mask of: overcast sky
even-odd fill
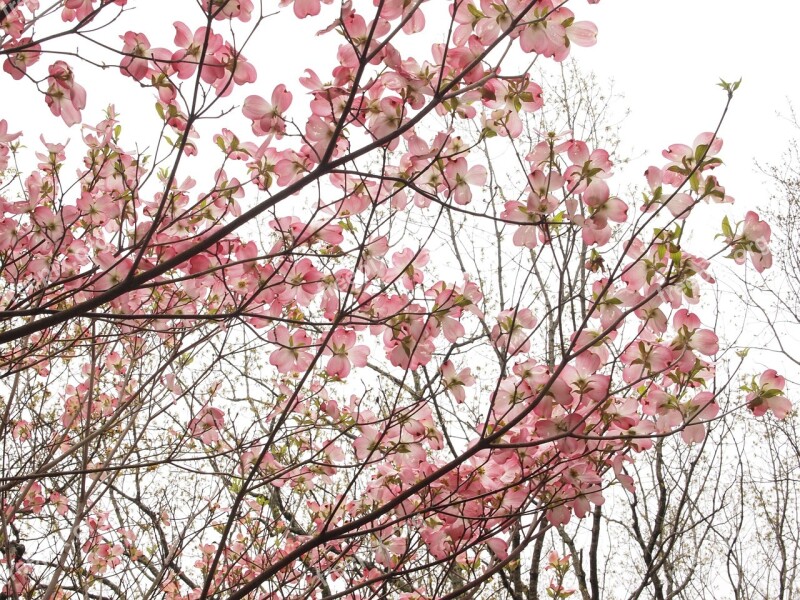
[[[755,171],[755,160],[765,163],[777,162],[789,140],[799,134],[777,113],[787,114],[790,99],[800,105],[800,80],[798,76],[800,3],[790,0],[769,0],[758,2],[735,0],[604,0],[591,7],[578,2],[573,8],[580,19],[587,18],[597,23],[600,32],[597,46],[576,52],[581,63],[595,70],[602,79],[613,78],[618,92],[624,95],[631,112],[623,130],[623,141],[639,151],[650,151],[649,163],[661,164],[657,152],[674,142],[691,143],[697,133],[714,129],[724,105],[725,94],[716,84],[721,77],[732,82],[742,77],[742,86],[737,92],[721,132],[725,145],[722,157],[728,167],[720,176],[721,181],[738,202],[741,210],[765,203],[770,195],[762,176]]]
[[[737,212],[765,205],[770,195],[764,176],[758,173],[754,162],[777,163],[792,136],[799,134],[778,113],[787,114],[790,98],[800,103],[800,79],[796,63],[800,54],[797,30],[800,19],[800,4],[794,0],[764,0],[757,2],[738,0],[602,0],[595,6],[583,1],[569,3],[579,20],[593,20],[599,27],[599,43],[591,48],[575,48],[573,53],[583,68],[594,70],[601,80],[615,79],[615,91],[623,95],[631,114],[623,125],[623,151],[647,157],[634,162],[618,181],[644,183],[640,175],[649,164],[661,164],[660,151],[671,143],[690,143],[698,133],[714,129],[724,106],[725,94],[716,84],[721,77],[729,81],[743,79],[721,133],[725,143],[722,157],[729,167],[720,173],[720,181],[738,201]],[[269,96],[274,85],[282,81],[295,85],[304,69],[322,58],[324,63],[333,58],[309,51],[309,43],[317,44],[322,40],[314,35],[328,15],[334,19],[338,3],[323,8],[327,15],[299,22],[288,14],[267,20],[256,41],[246,52],[261,68],[258,82],[241,93]],[[109,101],[116,101],[126,124],[140,107],[127,105],[124,96],[101,94],[91,83],[97,73],[89,69],[82,81],[90,91],[89,105],[83,116],[89,123],[98,121],[101,108]],[[50,139],[75,136],[54,119],[36,126],[19,114],[8,115],[24,129],[30,145],[42,129]],[[147,19],[149,6],[142,3],[137,10],[154,44],[172,42],[172,21],[181,15],[166,15],[155,24]],[[264,70],[264,53],[274,53],[276,37],[285,37],[284,51]],[[16,86],[34,102],[42,102],[31,86]],[[116,82],[117,89],[135,88],[134,82]],[[326,67],[316,63],[316,71],[326,74]],[[285,36],[287,25],[292,27],[292,37]],[[151,117],[151,105],[147,103],[147,118]]]
[[[716,84],[720,78],[732,81],[743,78],[720,133],[725,142],[721,157],[727,165],[718,174],[728,193],[736,198],[736,205],[727,211],[741,216],[745,211],[767,207],[774,188],[755,165],[778,164],[791,139],[800,137],[800,133],[786,119],[791,101],[800,109],[800,79],[798,75],[800,3],[788,0],[749,2],[737,0],[602,0],[597,6],[574,5],[578,18],[593,20],[599,28],[598,45],[575,51],[580,64],[595,71],[601,80],[614,78],[616,91],[624,96],[631,113],[623,126],[623,146],[648,155],[630,165],[621,179],[643,185],[642,170],[649,164],[663,165],[660,151],[673,142],[691,143],[697,133],[714,129],[724,108],[725,94]],[[767,328],[758,334],[760,314],[746,316],[739,310],[727,314],[721,325],[730,324],[728,335],[735,333],[743,317],[755,333],[739,343],[772,338]],[[790,376],[794,372],[778,354],[757,354],[755,360],[764,366],[777,367]],[[715,211],[707,226],[718,229],[721,213]],[[797,345],[790,332],[784,342],[794,352]],[[723,288],[736,281],[717,274]]]

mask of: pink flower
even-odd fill
[[[378,100],[376,109],[370,110],[368,118],[368,128],[370,132],[375,139],[380,139],[388,136],[398,129],[402,123],[405,115],[405,103],[400,97],[390,96]],[[399,141],[396,136],[389,140],[388,145],[390,150],[394,149],[397,145]]]
[[[674,218],[685,219],[696,202],[689,194],[676,192],[670,193],[665,193],[662,187],[662,183],[665,177],[665,171],[652,166],[645,171],[645,176],[651,189],[652,193],[650,197],[645,196],[645,203],[642,207],[642,211],[647,212],[653,212],[657,210],[662,206],[666,206]]]
[[[389,248],[388,240],[385,236],[381,236],[374,239],[369,240],[362,250],[362,257],[358,268],[363,271],[365,275],[368,279],[373,279],[379,277],[383,277],[387,269],[386,263],[383,259]]]
[[[391,319],[390,326],[385,329],[383,337],[384,346],[389,359],[394,366],[414,370],[430,361],[435,350],[434,338],[437,333],[437,327],[434,320],[427,317],[423,308],[416,304],[407,305],[403,302],[405,309],[405,314],[399,315]],[[401,298],[396,298],[402,302]]]
[[[320,0],[281,0],[279,6],[284,7],[293,4],[293,9],[297,18],[302,19],[311,16],[317,16],[320,12]],[[327,4],[331,4],[332,0],[322,0],[323,3]]]
[[[20,137],[21,132],[12,133],[8,133],[8,122],[4,119],[0,119],[0,144],[8,143]]]
[[[40,59],[41,53],[41,45],[37,43],[31,44],[32,38],[26,37],[15,41],[12,45],[2,48],[7,55],[3,65],[3,70],[16,80],[22,79],[26,72],[28,67],[36,63]],[[27,46],[22,50],[15,52],[13,47],[21,47]]]
[[[366,366],[369,353],[369,348],[364,345],[356,345],[356,335],[355,331],[343,329],[337,329],[331,336],[326,352],[333,355],[328,362],[326,369],[327,373],[332,377],[343,379],[347,377],[351,370],[351,366],[362,367]]]
[[[579,46],[585,47],[589,47],[596,44],[598,31],[596,26],[592,23],[587,21],[573,21],[565,28],[566,35],[570,42],[574,43]]]
[[[96,262],[102,269],[102,275],[99,279],[96,285],[98,290],[102,290],[109,289],[119,284],[127,278],[133,265],[133,261],[129,258],[120,258],[107,251],[103,251],[97,254]]]
[[[673,326],[678,332],[677,337],[673,340],[672,345],[673,350],[687,349],[696,350],[706,355],[713,355],[717,353],[719,348],[718,341],[718,336],[712,331],[708,329],[700,329],[701,324],[700,320],[696,315],[689,313],[687,309],[681,309],[676,314],[673,320]]]
[[[393,431],[382,431],[371,425],[359,425],[359,435],[353,444],[353,447],[359,460],[364,460],[370,455],[374,461],[376,454],[380,455],[382,445],[388,445],[393,443],[397,438],[397,433]]]
[[[253,0],[203,0],[204,9],[210,14],[215,15],[215,20],[233,19],[235,18],[243,22],[248,22],[254,9]]]
[[[467,160],[460,156],[459,158],[448,163],[445,168],[444,172],[452,197],[456,204],[463,205],[470,204],[472,197],[472,193],[470,186],[482,187],[485,184],[487,176],[487,170],[481,165],[475,165],[468,169]]]
[[[305,371],[311,364],[313,356],[306,350],[312,346],[312,342],[305,330],[299,329],[291,333],[285,325],[279,325],[267,335],[271,342],[282,346],[270,354],[269,362],[282,373],[301,372]]]
[[[120,64],[120,70],[123,74],[140,81],[149,75],[150,70],[149,66],[150,50],[150,43],[147,37],[141,33],[135,33],[130,31],[121,36],[123,43],[122,52],[126,54],[123,58]]]
[[[481,98],[484,105],[492,110],[491,118],[494,122],[492,128],[502,135],[519,136],[524,128],[519,114],[521,111],[531,113],[543,107],[542,88],[526,76],[512,80],[490,79],[481,90]]]
[[[61,16],[63,21],[67,22],[75,20],[83,20],[90,16],[95,9],[93,5],[93,0],[66,0],[64,3],[64,8]]]
[[[466,400],[465,386],[470,386],[474,385],[475,381],[471,374],[470,368],[466,368],[456,372],[454,365],[449,359],[441,365],[442,381],[445,388],[454,398],[458,403],[462,403]]]
[[[720,161],[708,161],[722,150],[723,140],[710,132],[699,134],[695,139],[692,147],[684,144],[674,144],[670,146],[662,152],[663,156],[677,166],[688,168],[693,168],[702,157],[703,160],[703,169],[714,168]]]
[[[685,420],[686,424],[681,432],[681,436],[684,442],[688,444],[701,442],[705,436],[705,422],[715,418],[719,412],[719,407],[716,402],[714,394],[710,392],[700,392],[684,406]]]
[[[49,500],[55,507],[56,513],[62,516],[66,516],[68,512],[69,508],[69,504],[67,499],[64,495],[54,491],[50,495]]]
[[[173,41],[180,49],[172,54],[170,64],[165,66],[167,72],[175,71],[180,79],[186,79],[194,73],[198,64],[207,33],[206,27],[200,27],[192,34],[188,27],[182,22],[174,22],[176,33]],[[206,54],[214,54],[223,46],[223,39],[219,34],[209,33]]]
[[[285,85],[279,84],[273,91],[270,102],[257,95],[248,96],[245,100],[242,110],[244,116],[252,120],[252,129],[255,135],[275,134],[276,138],[281,138],[285,132],[285,123],[283,113],[290,107],[292,100],[292,94],[287,90]]]
[[[61,116],[65,123],[69,126],[79,123],[81,119],[80,110],[84,108],[86,103],[86,92],[84,88],[75,82],[72,70],[64,61],[58,60],[49,67],[49,76],[47,80],[49,86],[46,95],[46,102],[55,116]]]
[[[189,423],[188,430],[193,437],[200,439],[201,442],[208,445],[213,445],[217,443],[220,438],[219,434],[225,423],[224,413],[219,409],[205,405]]]
[[[81,195],[76,204],[83,216],[83,220],[88,224],[101,226],[117,218],[120,213],[119,202],[113,199],[110,195],[97,193],[93,194],[85,190]]]
[[[316,295],[323,289],[323,277],[321,272],[315,268],[310,259],[303,258],[292,265],[286,274],[286,289],[280,296],[280,300],[286,304],[293,301],[302,306],[308,306]]]
[[[537,320],[530,309],[510,309],[503,311],[498,315],[497,322],[491,332],[491,338],[497,348],[511,355],[528,351],[530,347],[530,335],[526,330],[531,329],[536,326]]]
[[[421,284],[424,279],[424,271],[422,268],[430,261],[430,254],[427,249],[423,249],[415,253],[410,247],[405,249],[392,255],[391,260],[394,266],[385,273],[384,281],[391,282],[400,277],[405,288],[410,291],[417,285]]]
[[[551,57],[558,62],[563,61],[569,53],[565,28],[560,21],[558,11],[554,9],[553,2],[548,0],[538,2],[538,6],[530,13],[532,18],[530,24],[525,27],[519,37],[521,49],[525,52],[533,52],[547,57]],[[562,9],[567,13],[574,16],[568,9]]]
[[[750,211],[745,216],[744,225],[742,235],[737,244],[739,251],[734,257],[738,265],[744,263],[743,251],[747,252],[757,272],[759,273],[772,266],[772,256],[769,248],[769,244],[771,236],[771,230],[770,225],[760,219],[757,213]]]
[[[389,569],[394,568],[399,560],[399,557],[405,553],[406,549],[406,539],[398,535],[390,535],[384,538],[376,536],[373,543],[373,548],[375,552],[375,562]]]
[[[581,398],[585,397],[594,403],[599,402],[607,398],[610,386],[610,376],[596,373],[600,366],[600,361],[595,355],[585,352],[578,357],[574,364],[567,365],[563,370],[560,377],[564,382],[568,384],[574,396]]]
[[[762,416],[770,409],[777,418],[782,419],[791,411],[791,402],[782,394],[785,386],[785,378],[781,376],[773,369],[769,369],[760,376],[758,384],[753,380],[751,386],[746,386],[742,389],[750,392],[746,397],[748,406],[755,416]]]
[[[23,441],[28,440],[30,436],[32,431],[31,423],[23,419],[19,419],[21,420],[16,421],[12,430],[12,436],[14,440],[19,441]]]
[[[623,380],[627,383],[635,384],[652,375],[664,372],[673,360],[673,351],[665,345],[640,340],[629,345],[620,357],[625,365],[623,372]]]

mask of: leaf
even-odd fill
[[[478,9],[479,8],[471,3],[467,5],[468,10],[476,19],[480,19],[485,18],[485,15]]]
[[[742,78],[734,82],[727,82],[721,78],[717,85],[725,90],[728,94],[728,99],[732,98],[733,93],[738,89],[742,81]]]
[[[734,234],[727,216],[725,216],[722,221],[722,231],[724,236],[729,239],[734,237]]]

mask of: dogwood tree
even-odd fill
[[[3,89],[19,94],[0,117],[0,238],[3,473],[0,490],[6,598],[457,598],[464,594],[567,597],[564,558],[551,557],[552,579],[540,579],[536,546],[546,528],[564,526],[602,504],[607,486],[634,487],[625,465],[664,435],[699,443],[719,410],[714,376],[718,337],[695,309],[717,254],[762,271],[770,265],[770,227],[752,212],[739,223],[720,210],[720,227],[695,248],[685,240],[697,204],[733,202],[715,175],[723,142],[714,130],[663,150],[663,162],[647,170],[643,201],[615,194],[612,157],[591,138],[578,139],[573,121],[563,130],[531,126],[548,101],[529,73],[532,61],[563,61],[578,46],[593,46],[598,30],[582,16],[585,3],[538,1],[371,2],[208,0],[157,5],[123,0],[8,1],[1,10]],[[782,377],[772,370],[754,376],[739,407],[783,417],[790,409]],[[304,57],[299,72],[276,75],[296,54]],[[31,135],[21,106],[45,127]],[[528,582],[520,582],[522,559],[533,562]],[[730,101],[737,84],[722,84]],[[128,102],[131,121],[116,110]]]

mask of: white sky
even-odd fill
[[[715,85],[722,78],[728,81],[743,79],[721,131],[725,144],[721,157],[728,167],[720,173],[720,181],[737,200],[739,211],[766,204],[770,190],[764,184],[765,178],[755,169],[755,161],[765,164],[778,162],[789,140],[799,134],[777,113],[788,114],[789,99],[800,103],[800,80],[796,73],[800,47],[797,29],[800,18],[800,3],[790,0],[747,2],[740,0],[603,0],[592,7],[579,2],[572,7],[579,19],[593,20],[599,28],[598,45],[588,49],[579,48],[575,53],[581,64],[594,70],[602,80],[614,78],[616,91],[624,95],[631,114],[623,128],[623,146],[649,153],[648,160],[634,163],[636,176],[649,164],[661,164],[659,152],[671,143],[691,143],[697,133],[714,129],[724,106],[725,92]]]
[[[632,149],[642,157],[623,169],[619,183],[645,184],[641,175],[648,164],[663,165],[660,151],[672,143],[691,143],[697,133],[714,130],[725,104],[725,92],[715,84],[722,78],[730,82],[742,78],[720,133],[725,142],[721,155],[726,165],[717,172],[720,180],[737,204],[724,210],[709,211],[708,227],[716,234],[723,212],[740,216],[747,210],[761,210],[769,204],[774,187],[755,165],[779,164],[791,139],[800,137],[800,133],[787,120],[790,100],[800,109],[800,78],[796,75],[800,48],[797,26],[800,21],[800,3],[788,0],[746,2],[739,0],[602,0],[597,6],[573,5],[579,19],[593,20],[599,28],[598,44],[590,49],[578,48],[574,53],[583,67],[594,70],[601,82],[613,78],[616,92],[622,94],[631,113],[623,124],[621,152]],[[768,343],[772,332],[759,329],[760,313],[742,313],[742,307],[722,310],[720,326],[730,325],[727,334],[735,333],[744,318],[750,331],[739,343]],[[777,368],[788,377],[797,372],[781,356],[761,351],[750,355],[759,364]],[[794,330],[785,329],[784,343],[793,352],[800,351]],[[730,274],[717,273],[723,289],[737,282]],[[745,276],[743,269],[735,269],[739,276]]]
[[[721,182],[739,203],[737,212],[765,204],[770,194],[764,178],[755,168],[755,159],[764,164],[777,162],[795,131],[778,113],[788,114],[789,99],[800,101],[800,78],[795,74],[800,48],[796,29],[800,18],[800,2],[789,0],[603,0],[595,6],[581,0],[568,4],[580,20],[592,20],[599,26],[599,43],[591,48],[574,47],[573,53],[583,68],[594,70],[602,81],[614,78],[616,89],[632,112],[623,125],[621,150],[635,156],[647,153],[647,157],[633,162],[619,182],[643,184],[641,174],[649,164],[661,165],[660,151],[671,143],[690,143],[698,133],[714,129],[724,106],[725,94],[716,84],[721,77],[729,81],[743,79],[721,132],[725,145],[722,156],[729,168],[719,173]],[[236,96],[257,93],[268,99],[275,84],[284,81],[294,88],[305,67],[312,66],[325,79],[334,56],[318,51],[321,40],[313,34],[336,16],[339,2],[323,7],[323,16],[298,22],[292,15],[283,14],[264,23],[254,44],[244,52],[260,68],[257,84],[246,86]],[[145,107],[147,120],[153,117],[149,99],[146,107],[130,106],[121,95],[98,93],[97,73],[87,69],[80,80],[89,90],[89,104],[83,118],[91,124],[100,119],[100,108],[115,100],[130,134],[132,114]],[[5,114],[13,130],[24,128],[29,146],[43,130],[51,141],[76,136],[77,130],[68,130],[55,118],[46,117],[48,123],[37,126],[20,114]],[[180,14],[166,15],[155,24],[147,18],[151,5],[136,3],[135,20],[147,31],[154,45],[171,45],[172,23]],[[44,104],[29,86],[19,86],[3,75],[2,82],[29,96],[33,103]],[[115,73],[116,90],[135,89],[133,81],[121,82]],[[265,62],[265,55],[273,54],[278,46],[282,49],[272,62]],[[429,55],[428,40],[416,39],[425,46],[422,56]],[[431,15],[436,0],[425,9]],[[33,113],[48,112],[41,105]],[[119,44],[114,35],[110,43]]]

